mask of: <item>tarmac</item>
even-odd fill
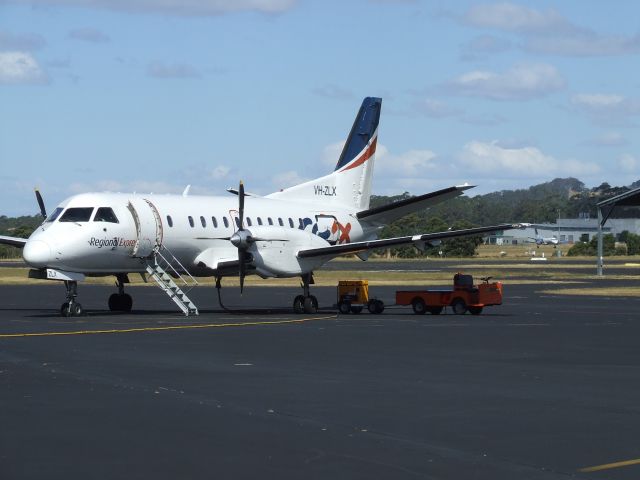
[[[640,477],[640,348],[639,298],[574,297],[545,295],[534,285],[505,285],[505,305],[485,309],[481,316],[414,316],[410,308],[388,307],[382,315],[338,315],[333,307],[335,288],[312,288],[324,308],[316,315],[293,315],[289,306],[299,288],[251,287],[240,297],[236,289],[223,289],[223,298],[233,314],[219,308],[214,288],[199,287],[191,293],[202,315],[185,318],[158,288],[130,287],[135,309],[129,314],[108,312],[105,301],[114,288],[82,285],[78,291],[87,316],[64,319],[57,314],[65,289],[58,284],[50,286],[0,286],[0,479],[106,479],[256,479],[556,479],[561,478],[628,479]],[[396,287],[371,287],[372,292],[390,304]]]

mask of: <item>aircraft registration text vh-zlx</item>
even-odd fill
[[[115,275],[118,288],[107,300],[111,311],[131,311],[133,302],[131,296],[123,291],[130,272],[152,277],[186,315],[199,313],[181,287],[182,280],[200,276],[215,276],[218,289],[223,276],[239,276],[241,291],[247,274],[254,274],[263,278],[301,277],[303,292],[292,301],[295,313],[315,313],[318,308],[317,298],[310,293],[314,270],[336,256],[355,254],[366,261],[369,250],[412,244],[421,249],[449,238],[486,233],[522,227],[516,223],[382,239],[377,238],[380,230],[387,224],[407,214],[461,195],[470,185],[454,186],[376,208],[370,208],[369,203],[382,99],[368,96],[363,101],[334,170],[325,176],[264,196],[245,193],[243,183],[230,191],[238,196],[213,196],[179,195],[155,195],[112,193],[88,193],[75,195],[65,200],[48,216],[39,190],[36,195],[44,221],[28,239],[0,236],[0,243],[23,247],[23,258],[31,268],[29,277],[64,281],[67,293],[60,313],[65,316],[83,314],[83,308],[77,300],[77,282],[88,276]]]

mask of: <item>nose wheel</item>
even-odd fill
[[[64,281],[65,286],[66,290],[66,302],[62,304],[60,310],[61,316],[65,317],[80,316],[84,314],[84,310],[81,304],[76,301],[77,293],[77,281]]]

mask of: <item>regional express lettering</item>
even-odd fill
[[[122,237],[117,237],[100,239],[98,238],[92,237],[88,242],[89,246],[98,247],[96,248],[110,247],[114,248],[121,247],[133,247],[136,242],[135,240],[125,239]]]

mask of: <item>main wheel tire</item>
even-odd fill
[[[122,311],[126,312],[130,312],[132,310],[132,306],[133,302],[132,297],[128,294],[124,293],[122,297]]]
[[[60,312],[61,316],[66,317],[72,316],[71,315],[69,304],[70,303],[66,302],[61,305]]]
[[[70,311],[72,312],[72,316],[81,316],[84,314],[84,310],[81,304],[79,303],[75,303],[71,306],[70,307]]]
[[[113,293],[115,294],[110,295],[108,301],[108,306],[110,311],[119,311],[121,310],[120,303],[121,297],[119,294]]]
[[[483,307],[469,307],[468,309],[471,314],[474,315],[479,315],[483,311]]]
[[[422,315],[426,313],[426,305],[423,299],[419,298],[415,298],[412,302],[412,307],[415,314]]]
[[[433,315],[438,315],[443,311],[443,307],[441,306],[437,307],[430,307],[428,311]]]
[[[375,300],[375,305],[376,305],[374,314],[382,314],[385,308],[383,301],[379,300]]]
[[[303,306],[304,313],[313,314],[317,313],[317,299],[314,303],[314,299],[310,296],[305,298],[304,297]]]
[[[350,302],[346,301],[342,301],[338,303],[338,308],[341,314],[346,314],[350,313],[351,309],[351,305]]]
[[[364,307],[362,306],[351,306],[350,310],[352,314],[357,314],[361,313]]]
[[[293,307],[294,313],[299,314],[304,313],[304,297],[305,296],[299,295],[297,296],[296,296],[293,302]]]
[[[458,298],[453,301],[451,305],[453,312],[457,315],[462,315],[466,313],[467,309],[466,303],[462,299]]]

